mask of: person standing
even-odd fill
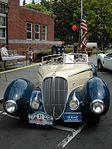
[[[3,57],[8,57],[9,56],[8,52],[7,47],[6,45],[2,45],[0,49],[0,61],[4,62],[2,64],[2,66],[5,70],[6,68],[6,61],[3,61]]]
[[[28,53],[29,60],[29,64],[31,64],[33,60],[33,51],[30,46]]]
[[[8,53],[7,46],[6,45],[2,45],[1,50],[0,48],[1,56],[4,57],[8,57],[9,56]]]

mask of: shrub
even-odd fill
[[[37,53],[34,53],[34,61],[36,62],[40,62],[42,57],[48,55],[52,54],[51,53],[51,50],[49,50],[45,51],[47,50]]]

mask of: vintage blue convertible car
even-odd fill
[[[110,98],[109,90],[107,86],[104,81],[97,76],[96,69],[94,65],[88,62],[88,56],[85,54],[80,54],[72,54],[54,55],[46,56],[42,58],[42,63],[39,67],[37,75],[37,86],[34,86],[32,82],[23,78],[19,78],[13,81],[7,88],[4,95],[4,104],[3,104],[5,111],[9,114],[13,116],[19,117],[23,120],[28,120],[29,124],[46,125],[52,125],[57,120],[61,119],[65,122],[83,122],[84,119],[89,119],[94,122],[98,122],[101,116],[105,114],[108,111]]]

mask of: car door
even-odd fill
[[[112,53],[108,54],[104,57],[104,67],[110,70],[112,70]]]

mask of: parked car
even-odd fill
[[[97,42],[87,42],[87,43],[86,47],[89,48],[93,48],[97,49],[98,47]],[[82,49],[82,44],[81,47]]]
[[[3,104],[5,111],[9,114],[13,116],[19,117],[23,120],[27,119],[30,124],[45,125],[53,125],[55,121],[61,119],[65,122],[82,122],[87,119],[89,119],[94,122],[98,122],[101,116],[105,114],[108,111],[110,98],[109,90],[107,86],[104,81],[97,76],[96,69],[94,65],[88,62],[88,56],[85,54],[73,54],[53,55],[42,57],[42,63],[39,68],[37,75],[37,87],[32,82],[28,80],[23,78],[19,78],[13,81],[7,88],[4,95],[4,104]]]
[[[112,70],[112,53],[106,54],[100,53],[102,54],[98,54],[97,57],[97,64],[98,68],[100,71],[104,69],[104,68],[107,69]]]

